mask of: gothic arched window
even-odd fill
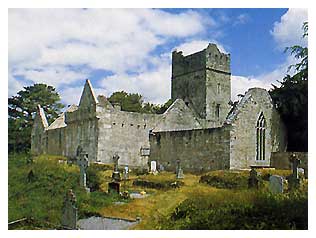
[[[262,112],[261,113],[258,119],[256,127],[256,160],[265,160],[265,130],[266,124],[264,116]]]

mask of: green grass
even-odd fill
[[[78,214],[79,218],[90,216],[92,214],[98,214],[99,209],[105,207],[120,199],[118,196],[108,195],[101,191],[97,190],[89,194],[79,187],[79,170],[78,166],[58,163],[58,160],[65,160],[65,157],[55,156],[40,156],[35,158],[31,165],[26,162],[27,155],[22,154],[18,155],[9,155],[9,216],[8,218],[9,222],[26,217],[27,218],[32,218],[36,221],[49,222],[60,226],[61,220],[62,206],[65,194],[69,189],[73,189],[77,199]],[[97,177],[99,173],[90,171],[94,176],[94,183],[96,184],[102,179]],[[34,174],[34,179],[28,182],[28,173],[32,170]],[[32,229],[32,224],[22,228]]]

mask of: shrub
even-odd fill
[[[241,188],[247,188],[248,186],[249,171],[236,172],[228,171],[213,171],[209,173],[200,177],[200,183],[205,183],[211,186],[213,186],[217,188],[226,188],[231,189],[236,188],[240,189]]]
[[[159,189],[165,189],[178,188],[184,184],[182,181],[154,181],[140,180],[138,179],[133,182],[134,187],[135,186],[139,186],[148,188]]]
[[[221,191],[224,193],[220,196],[215,195],[214,197],[206,196],[187,199],[180,204],[166,221],[162,225],[162,229],[221,229],[308,229],[308,221],[307,192],[302,191],[286,194],[273,195],[269,193],[255,193],[247,191],[241,191],[237,193],[233,193],[229,191]],[[223,201],[218,201],[223,195],[226,199]]]

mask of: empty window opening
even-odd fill
[[[215,115],[217,119],[220,117],[220,104],[217,104],[216,107],[215,111]]]
[[[265,160],[265,136],[266,124],[265,119],[263,113],[261,113],[258,119],[256,127],[256,160]]]
[[[220,83],[217,83],[217,94],[220,94],[221,92],[221,87]]]

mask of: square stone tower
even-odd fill
[[[206,49],[187,56],[183,56],[184,53],[175,51],[172,54],[172,90],[171,94],[173,100],[180,98],[184,100],[186,104],[191,106],[198,114],[202,118],[206,120],[206,125],[216,127],[221,125],[224,121],[230,109],[229,103],[231,94],[231,89],[230,54],[221,53],[215,44],[209,44]]]

